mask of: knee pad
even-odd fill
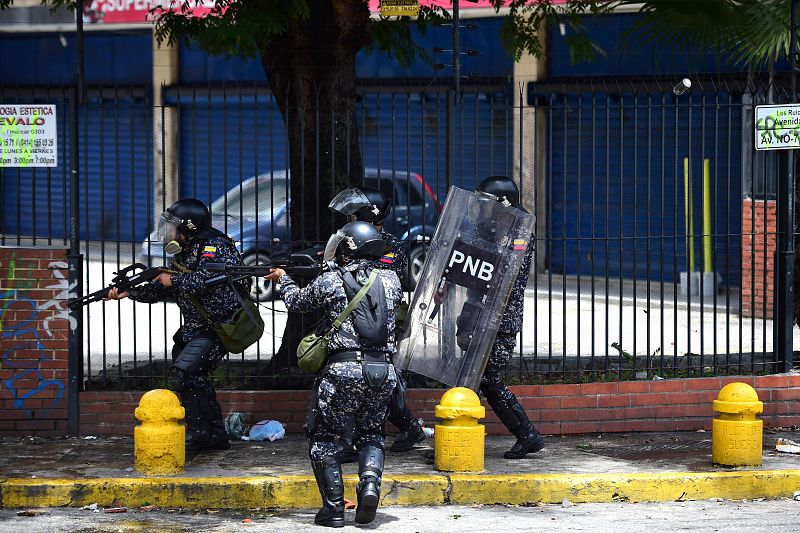
[[[185,374],[191,374],[196,372],[204,359],[214,348],[214,341],[207,337],[196,337],[188,342],[175,359],[173,364],[173,368],[181,371]]]

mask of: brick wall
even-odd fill
[[[776,200],[755,200],[747,198],[743,201],[742,214],[742,316],[772,319],[773,311],[774,283],[774,260],[776,248]]]
[[[68,336],[69,324],[66,302],[68,290],[68,266],[65,259],[67,250],[60,248],[44,248],[0,247],[0,435],[29,436],[61,436],[67,434]]]
[[[684,379],[651,381],[556,385],[536,385],[511,387],[540,431],[546,434],[560,434],[600,432],[684,430],[710,429],[714,412],[711,405],[723,386],[732,382],[744,382],[754,387],[765,405],[762,417],[766,427],[800,425],[800,375],[774,375],[769,376]],[[245,412],[249,424],[269,418],[281,421],[289,432],[301,432],[309,395],[309,391],[219,391],[218,396],[225,413],[236,411]],[[133,412],[143,392],[83,392],[81,396],[81,433],[93,435],[131,435],[136,422]],[[445,390],[413,389],[408,392],[407,402],[414,413],[430,424],[435,423],[434,409]],[[489,434],[507,434],[505,429],[487,405],[487,418],[483,420]]]

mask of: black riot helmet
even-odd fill
[[[208,207],[201,201],[194,198],[187,198],[176,201],[165,211],[180,222],[177,225],[177,230],[181,233],[187,236],[191,236],[200,231],[206,230],[211,227],[211,217]]]
[[[345,225],[337,232],[341,238],[338,244],[337,255],[355,258],[375,259],[382,256],[386,248],[386,244],[382,239],[380,234],[373,224],[363,221],[354,221]]]
[[[519,189],[512,179],[505,176],[490,176],[481,181],[476,188],[477,191],[493,197],[496,200],[510,207],[519,207],[520,203],[520,198]]]
[[[354,214],[358,220],[369,222],[380,225],[384,221],[391,206],[391,202],[387,199],[379,189],[368,187],[359,187],[360,191],[366,196],[369,201],[369,205],[360,207]]]

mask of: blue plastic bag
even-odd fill
[[[273,441],[281,439],[285,436],[285,429],[279,421],[273,420],[265,420],[259,422],[251,427],[249,434],[249,440],[260,441],[268,440]]]

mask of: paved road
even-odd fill
[[[486,506],[394,507],[379,508],[376,521],[369,525],[355,527],[352,510],[347,512],[347,527],[338,531],[349,532],[368,530],[389,531],[393,533],[418,532],[581,531],[618,533],[652,531],[697,531],[786,533],[800,530],[800,501],[783,499],[763,501],[696,501],[661,503],[562,504],[527,507]],[[278,511],[253,510],[248,512],[201,512],[174,510],[138,511],[116,514],[59,508],[38,516],[17,516],[16,510],[0,510],[0,531],[11,533],[68,532],[149,532],[162,531],[196,533],[225,532],[328,531],[312,526],[314,510]]]

